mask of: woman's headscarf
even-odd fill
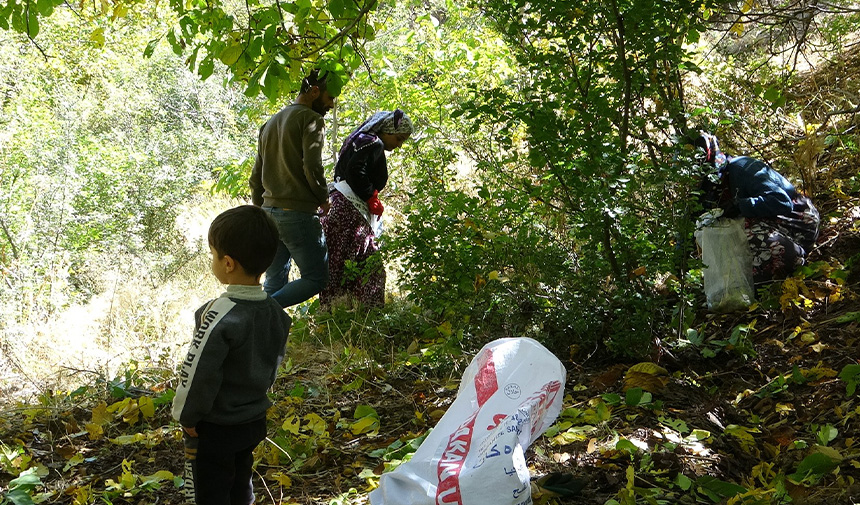
[[[354,145],[354,150],[357,151],[376,141],[380,133],[391,134],[411,134],[414,130],[412,122],[406,114],[400,109],[392,111],[381,111],[376,113],[351,133],[344,142],[339,152],[339,156],[342,156],[350,144]]]

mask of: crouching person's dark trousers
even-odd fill
[[[199,437],[192,438],[186,432],[184,436],[185,450],[185,477],[184,491],[186,503],[200,505],[249,505],[255,502],[251,480],[252,475],[253,449],[266,437],[266,419],[261,419],[246,424],[227,426],[201,422],[195,427]]]

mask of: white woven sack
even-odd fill
[[[457,398],[409,461],[381,477],[379,487],[370,494],[371,505],[527,505],[531,503],[529,471],[525,459],[525,451],[554,421],[561,410],[566,372],[560,361],[537,341],[529,338],[505,338],[488,343],[472,361],[463,376]]]

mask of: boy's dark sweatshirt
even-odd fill
[[[184,427],[195,427],[201,421],[222,425],[237,425],[263,418],[271,404],[266,393],[274,382],[277,370],[284,357],[291,319],[277,302],[262,290],[261,286],[228,285],[222,295],[199,308],[195,314],[195,333],[187,356],[181,367],[172,414]]]

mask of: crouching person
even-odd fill
[[[274,382],[278,368],[283,359],[291,321],[279,304],[262,289],[260,278],[273,259],[279,240],[277,227],[264,210],[253,206],[241,206],[226,211],[215,218],[210,227],[208,236],[212,273],[226,288],[225,293],[196,310],[194,336],[180,372],[171,414],[183,426],[185,446],[185,491],[187,502],[199,505],[250,505],[255,501],[251,479],[254,448],[266,437],[266,411],[271,405],[266,393]]]

